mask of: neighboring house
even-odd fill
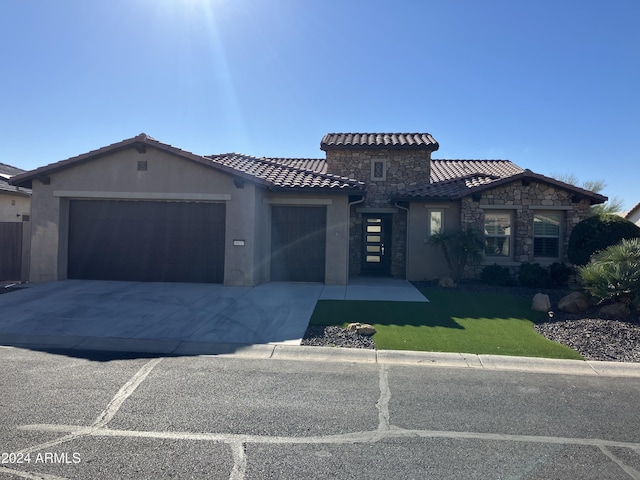
[[[448,274],[440,249],[428,243],[431,233],[453,231],[471,224],[485,232],[486,264],[497,263],[514,267],[525,261],[547,264],[566,260],[567,239],[573,226],[589,215],[589,205],[605,202],[607,197],[543,176],[504,160],[432,160],[430,155],[440,147],[430,134],[327,134],[320,143],[326,159],[259,158],[235,153],[202,157],[141,135],[16,176],[11,183],[33,189],[31,281],[45,281],[69,278],[209,282],[248,286],[269,281],[310,281],[344,285],[352,275],[386,275],[413,280],[425,280]]]
[[[639,202],[628,212],[624,215],[624,218],[634,223],[639,226],[640,226],[640,202]]]
[[[9,184],[9,178],[26,171],[0,162],[0,281],[7,281],[26,280],[28,276],[29,240],[29,218],[31,190],[14,186]]]

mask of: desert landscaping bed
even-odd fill
[[[535,325],[536,331],[547,338],[570,347],[580,353],[586,360],[629,362],[640,362],[640,313],[636,311],[624,319],[611,319],[599,318],[597,306],[582,314],[573,314],[557,311],[557,302],[571,291],[564,289],[553,289],[545,290],[516,287],[497,287],[474,282],[459,284],[458,289],[471,292],[516,295],[532,298],[537,293],[548,294],[551,301],[553,314],[550,318]],[[357,334],[335,326],[309,326],[301,345],[328,346],[375,349],[374,341],[369,337]],[[415,284],[420,288],[438,288],[428,284]]]

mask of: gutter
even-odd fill
[[[349,271],[350,249],[350,221],[351,207],[355,205],[363,203],[366,195],[362,194],[360,199],[356,200],[352,202],[348,202],[347,216],[346,220],[347,234],[347,244],[346,267],[346,283],[348,286],[349,280]]]
[[[410,222],[409,221],[409,208],[399,205],[398,201],[395,201],[394,205],[395,207],[406,211],[406,227],[405,250],[405,281],[408,276],[409,254],[410,250],[409,245]]]

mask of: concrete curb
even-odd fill
[[[606,362],[472,354],[459,353],[403,351],[301,346],[285,344],[262,344],[248,345],[169,340],[57,336],[43,336],[16,334],[2,334],[0,344],[9,347],[39,350],[66,350],[153,354],[173,356],[209,356],[250,359],[355,363],[457,368],[467,368],[489,371],[516,371],[533,373],[598,376],[607,377],[640,377],[640,363]]]

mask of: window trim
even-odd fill
[[[484,211],[483,224],[484,242],[485,240],[484,253],[485,262],[496,263],[500,263],[513,262],[514,258],[515,226],[515,220],[514,209],[489,209]],[[509,235],[488,235],[484,233],[486,225],[486,218],[491,215],[507,215],[509,218],[509,227],[510,231]],[[501,237],[508,238],[509,255],[505,256],[499,255],[488,255],[486,249],[486,241],[487,237],[496,238]]]
[[[532,250],[531,254],[533,258],[541,263],[558,261],[562,258],[563,252],[563,228],[564,218],[563,211],[558,209],[548,210],[536,209],[532,218],[533,225],[532,226]],[[556,215],[559,217],[558,232],[558,236],[546,235],[535,235],[535,218],[539,215]],[[557,256],[550,257],[544,256],[535,256],[535,242],[536,238],[558,238],[558,247]]]
[[[386,181],[387,173],[387,158],[377,158],[371,160],[371,181]],[[383,172],[381,176],[375,176],[375,169],[376,163],[381,163]]]
[[[445,208],[427,208],[427,230],[428,238],[436,234],[445,233]],[[432,232],[432,213],[440,213],[440,231],[436,232]]]

